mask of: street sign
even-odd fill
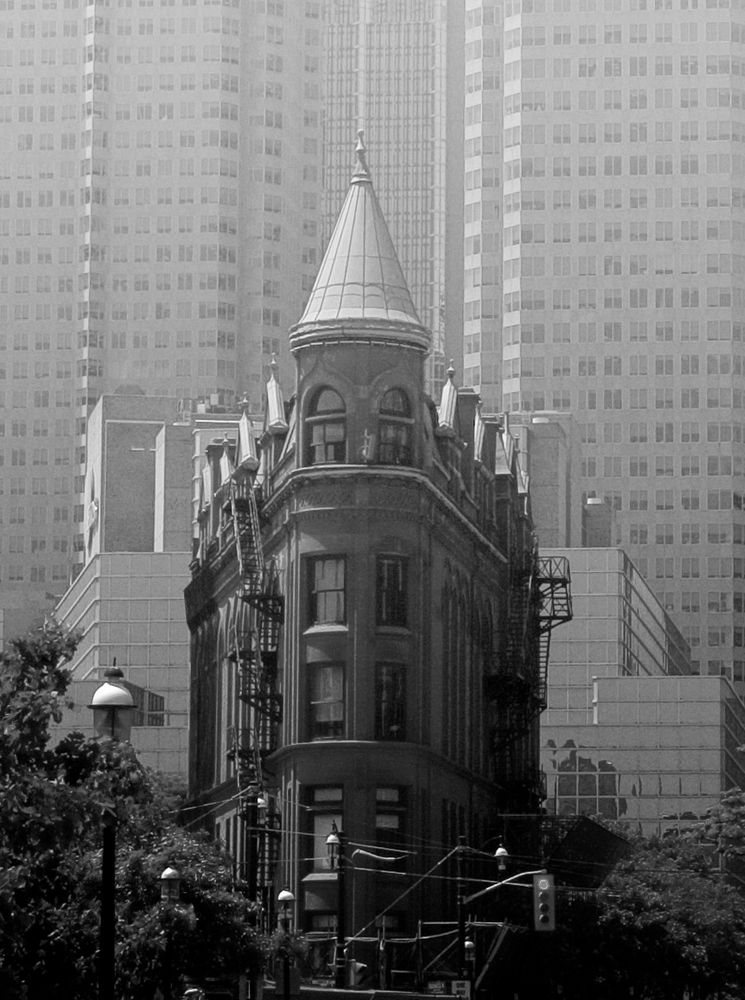
[[[454,996],[469,998],[471,997],[471,983],[467,980],[453,980],[453,988],[452,992]]]

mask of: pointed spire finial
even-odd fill
[[[274,429],[282,432],[287,430],[287,425],[282,391],[277,376],[279,367],[276,354],[272,354],[270,365],[270,376],[266,384],[267,403],[266,408],[266,423],[269,429]]]
[[[355,153],[357,158],[357,166],[354,177],[364,177],[369,178],[369,170],[366,158],[366,147],[364,141],[364,130],[360,127],[357,131],[357,141],[355,149]]]
[[[250,403],[249,398],[247,391],[244,391],[243,395],[238,405],[240,410],[243,414],[247,413],[250,407]]]
[[[450,358],[449,366],[446,373],[451,381],[453,380],[455,373],[454,364],[454,360]]]

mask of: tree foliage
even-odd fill
[[[86,1000],[97,995],[98,912],[101,887],[101,821],[104,813],[114,817],[117,827],[117,1000],[151,1000],[157,987],[167,996],[176,995],[185,974],[197,979],[213,973],[246,971],[259,962],[258,942],[251,925],[252,907],[234,890],[230,859],[204,838],[189,832],[176,824],[177,802],[140,765],[130,745],[88,739],[76,732],[50,749],[50,722],[59,721],[70,676],[64,664],[75,649],[75,638],[58,625],[52,624],[14,643],[0,661],[0,994],[7,1000],[29,1000],[50,994],[61,1000]],[[180,904],[161,904],[159,876],[171,864],[184,876]]]
[[[708,810],[703,825],[702,836],[716,845],[716,850],[726,862],[745,861],[745,793],[736,787],[723,793],[719,803]]]
[[[741,997],[745,976],[745,899],[712,861],[723,845],[740,839],[735,827],[745,821],[745,810],[732,811],[734,793],[726,793],[722,803],[701,824],[681,835],[635,840],[632,853],[618,865],[598,893],[573,894],[560,888],[557,907],[558,923],[556,934],[542,935],[539,943],[544,956],[534,989],[561,986],[565,995],[626,999],[631,995],[644,1000],[678,1000],[686,993],[696,1000],[712,997],[723,1000]],[[722,839],[712,838],[718,828]],[[742,792],[734,800],[742,802]]]

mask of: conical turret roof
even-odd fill
[[[371,180],[365,157],[365,148],[360,131],[356,149],[357,163],[350,186],[302,317],[290,332],[291,344],[296,346],[312,333],[315,340],[321,327],[333,327],[337,337],[341,326],[357,334],[362,327],[368,332],[388,330],[397,337],[428,349],[431,336],[419,319]]]

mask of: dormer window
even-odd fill
[[[412,462],[412,428],[411,409],[408,397],[401,389],[395,388],[386,392],[381,401],[379,413],[379,461],[384,464],[408,465]]]
[[[317,394],[310,408],[307,420],[309,439],[308,459],[310,465],[329,463],[343,463],[346,458],[346,409],[343,399],[334,389],[323,388]]]

